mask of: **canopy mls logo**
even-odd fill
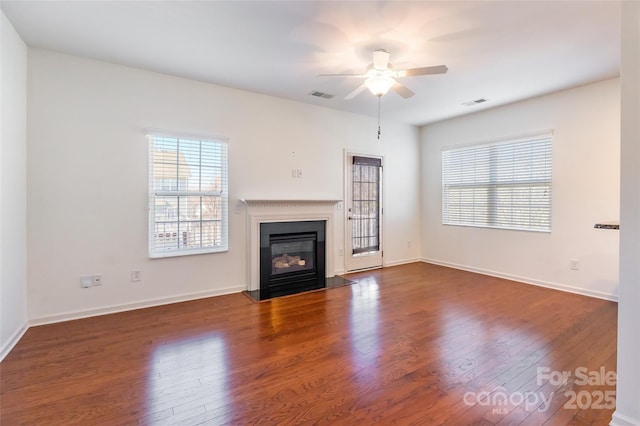
[[[497,414],[506,414],[510,411],[506,407],[513,407],[522,405],[524,402],[524,407],[527,412],[535,410],[542,412],[546,412],[554,395],[553,391],[547,396],[542,392],[514,392],[507,394],[507,390],[503,387],[499,386],[490,391],[474,392],[465,392],[463,399],[465,405],[472,406],[478,405],[482,406],[493,407],[492,413]]]
[[[595,387],[615,387],[617,380],[616,371],[607,371],[603,365],[599,370],[592,371],[585,367],[579,367],[572,371],[559,371],[553,370],[549,367],[538,367],[536,371],[536,384],[539,388],[535,391],[517,391],[508,393],[506,388],[498,386],[489,391],[473,392],[466,392],[463,397],[464,404],[472,407],[476,405],[490,407],[493,414],[507,415],[514,407],[520,406],[528,412],[534,411],[545,412],[549,409],[552,400],[559,395],[554,392],[546,393],[543,389],[546,384],[557,388],[567,384],[573,379],[573,386],[587,386],[591,389]],[[562,394],[568,400],[561,406],[565,409],[614,409],[616,392],[615,388],[603,390],[569,390]]]

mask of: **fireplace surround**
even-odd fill
[[[294,221],[260,223],[260,300],[321,288],[325,287],[326,270],[325,265],[325,221]]]
[[[260,264],[261,242],[261,225],[282,222],[305,222],[318,221],[324,223],[324,247],[315,250],[324,252],[325,265],[324,274],[320,270],[318,279],[334,277],[334,246],[335,242],[334,231],[334,216],[336,212],[336,204],[342,200],[262,200],[242,199],[246,207],[246,220],[247,230],[246,234],[247,254],[247,291],[251,294],[259,294],[261,276]],[[279,255],[297,256],[284,251]],[[288,249],[286,247],[276,247],[276,251]],[[283,275],[294,271],[290,270],[286,271],[281,271]],[[305,258],[305,265],[293,265],[298,267],[302,266],[307,267]],[[286,259],[277,259],[286,263]],[[275,269],[275,261],[271,267]],[[278,263],[281,267],[285,265]],[[305,251],[303,247],[300,251]]]

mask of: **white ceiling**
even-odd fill
[[[347,102],[342,98],[361,83],[356,79],[317,77],[320,73],[363,72],[371,60],[371,51],[380,48],[388,49],[395,68],[418,67],[445,64],[450,68],[448,74],[402,78],[402,82],[417,94],[406,100],[391,92],[382,98],[382,118],[420,125],[616,76],[620,65],[619,3],[615,1],[412,1],[102,1],[2,1],[1,7],[27,45],[137,67],[336,109],[375,116],[378,107],[376,98],[367,91]],[[336,95],[333,99],[316,98],[308,94],[315,90]],[[461,103],[484,97],[489,102],[470,107]]]

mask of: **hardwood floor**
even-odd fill
[[[581,366],[588,372],[616,370],[616,337],[617,307],[615,303],[422,263],[417,263],[347,276],[356,284],[255,303],[242,293],[32,328],[0,365],[0,425],[42,425],[357,424],[548,425],[582,424],[607,425],[614,409],[597,409],[616,387],[594,383],[581,385]],[[566,381],[547,380],[538,367],[557,379],[553,372],[570,372]],[[570,391],[577,392],[572,403]]]

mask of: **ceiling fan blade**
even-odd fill
[[[363,84],[344,97],[345,100],[349,100],[354,98],[367,88],[366,87],[364,84]]]
[[[322,77],[359,77],[363,78],[367,76],[362,74],[346,73],[339,73],[337,74],[320,74],[317,76]]]
[[[396,82],[391,88],[393,91],[402,97],[406,99],[411,97],[415,95],[415,93],[405,86],[398,82]]]
[[[439,66],[434,66],[401,70],[398,71],[398,77],[418,76],[423,75],[444,74],[448,71],[448,67],[444,65],[437,65]]]
[[[373,51],[373,67],[378,70],[386,70],[388,67],[390,53],[383,49]]]

